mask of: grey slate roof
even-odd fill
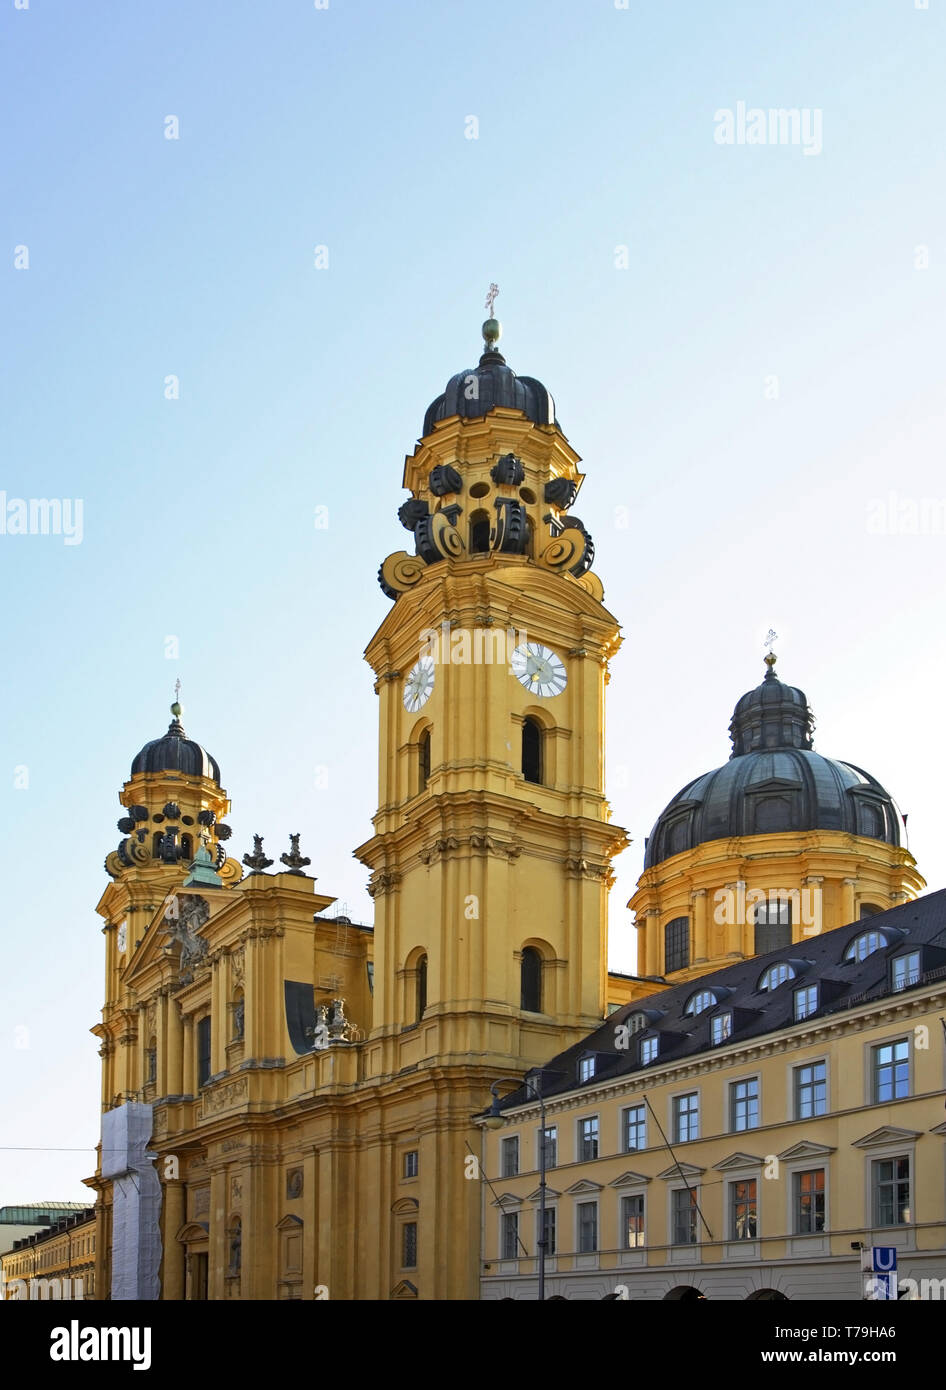
[[[827,758],[812,749],[813,718],[804,692],[781,682],[770,668],[760,686],[740,698],[729,727],[734,749],[728,763],[689,782],[662,811],[646,841],[644,868],[649,868],[678,853],[713,840],[767,833],[802,832],[815,829],[842,831],[900,845],[900,815],[889,793],[875,778],[852,763]]]
[[[741,962],[622,1006],[584,1039],[529,1074],[539,1080],[544,1098],[582,1089],[577,1080],[579,1058],[596,1053],[596,1072],[589,1086],[718,1049],[712,1042],[711,1021],[714,1016],[733,1011],[733,1032],[720,1049],[794,1025],[794,989],[819,984],[818,1008],[811,1018],[794,1026],[801,1028],[820,1018],[900,992],[906,994],[936,979],[946,979],[946,889],[879,914]],[[893,990],[890,962],[895,957],[916,950],[920,955],[918,979],[901,992]],[[871,930],[885,935],[888,944],[860,961],[844,961],[844,952],[852,940]],[[769,967],[780,962],[791,962],[797,974],[773,990],[759,991],[759,982]],[[684,1012],[691,996],[704,989],[716,989],[720,1002],[695,1016]],[[630,1035],[628,1048],[619,1047],[617,1027],[644,1013],[646,1026]],[[641,1063],[639,1045],[641,1038],[659,1037],[657,1061],[650,1065]],[[503,1099],[502,1108],[525,1104],[529,1098],[522,1087]]]

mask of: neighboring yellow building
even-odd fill
[[[590,534],[570,511],[583,479],[544,386],[513,374],[496,348],[500,325],[489,320],[480,365],[455,376],[427,412],[422,439],[404,467],[408,498],[398,514],[415,547],[385,559],[378,578],[394,605],[366,649],[379,698],[380,790],[373,836],[356,851],[369,870],[374,930],[325,916],[334,899],[317,894],[296,842],[274,875],[258,843],[246,878],[225,851],[227,799],[215,761],[184,734],[177,705],[169,732],[140,751],[122,793],[121,843],[105,862],[112,879],[97,908],[106,921],[106,1002],[98,1033],[103,1061],[103,1157],[94,1179],[101,1225],[96,1286],[116,1297],[287,1299],[476,1298],[481,1204],[468,1160],[479,1137],[470,1117],[486,1103],[493,1079],[522,1071],[587,1034],[605,1016],[607,894],[625,833],[612,823],[603,790],[604,694],[609,660],[620,643],[618,623],[603,605]],[[627,997],[618,979],[611,999]]]
[[[914,1297],[946,1297],[946,1223],[943,1012],[946,1007],[946,892],[942,892],[680,984],[623,1008],[586,1039],[530,1074],[528,1088],[544,1097],[547,1173],[546,1297],[660,1299],[860,1299],[866,1295],[859,1247],[895,1247],[902,1290]],[[537,1101],[520,1089],[501,1102],[499,1128],[483,1130],[484,1299],[537,1297],[541,1113]]]
[[[12,1249],[2,1255],[2,1298],[20,1301],[46,1299],[87,1300],[97,1298],[95,1275],[97,1224],[95,1209],[78,1209],[64,1216],[52,1227],[17,1240]]]

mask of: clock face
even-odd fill
[[[127,924],[123,922],[118,926],[117,937],[117,945],[119,953],[124,954],[127,946]]]
[[[410,713],[417,712],[427,703],[434,689],[435,677],[435,667],[432,657],[426,656],[419,659],[408,674],[404,684],[403,703],[406,710]]]
[[[552,650],[540,644],[528,642],[520,645],[513,651],[510,664],[513,673],[525,689],[544,698],[553,697],[563,692],[567,683],[567,675],[564,663]]]

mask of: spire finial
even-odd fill
[[[182,686],[179,676],[175,682],[174,688],[175,694],[175,699],[170,708],[170,710],[175,720],[179,720],[182,713],[182,707],[179,701],[179,697]]]
[[[773,650],[773,644],[778,639],[778,635],[771,627],[767,632],[764,642],[768,652],[764,658],[764,662],[767,668],[766,679],[775,679],[775,674],[774,669],[777,658]]]
[[[501,325],[494,315],[494,304],[499,292],[499,287],[495,282],[491,282],[486,298],[485,305],[490,317],[485,321],[482,327],[483,336],[487,351],[495,351],[497,343],[501,337],[502,329]]]

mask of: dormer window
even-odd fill
[[[761,978],[757,987],[759,992],[770,991],[775,989],[788,980],[795,978],[795,970],[789,962],[780,962],[766,969]]]
[[[800,1021],[813,1015],[818,1010],[818,985],[811,985],[794,990],[794,1021]]]
[[[732,1035],[733,1015],[730,1011],[714,1017],[711,1022],[711,1034],[713,1046],[718,1045],[727,1040]]]
[[[710,989],[703,989],[691,996],[684,1009],[684,1014],[696,1016],[719,1002],[716,993]]]
[[[846,948],[843,959],[847,961],[862,961],[875,952],[885,948],[888,943],[882,932],[876,930],[872,930],[860,934]]]
[[[624,1024],[629,1036],[643,1029],[647,1023],[647,1019],[643,1013],[638,1012],[629,1015]]]
[[[589,1081],[594,1078],[596,1067],[596,1058],[593,1056],[586,1056],[579,1059],[578,1072],[578,1078],[580,1083],[584,1083]]]
[[[652,1063],[657,1059],[659,1047],[659,1036],[651,1036],[641,1040],[640,1049],[640,1060],[642,1065],[647,1065]]]
[[[920,954],[917,950],[894,958],[891,964],[893,990],[899,991],[917,983],[920,978]]]

